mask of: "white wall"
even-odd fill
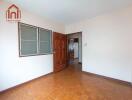
[[[5,13],[10,4],[9,4],[2,2],[1,1],[0,12],[0,91],[7,89],[22,83],[26,82],[30,80],[46,74],[53,72],[53,54],[36,56],[28,57],[19,57],[18,44],[18,28],[17,23],[11,23],[6,21]],[[41,27],[55,31],[64,33],[64,25],[62,25],[53,21],[50,21],[46,19],[44,19],[31,13],[22,10],[22,18],[21,22]]]
[[[72,33],[82,31],[82,37],[83,47],[82,45],[83,51],[82,59],[83,67],[83,71],[94,73],[101,75],[102,75],[130,82],[132,82],[132,6],[121,10],[109,13],[90,19],[71,24],[66,26],[66,33]]]

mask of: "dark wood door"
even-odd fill
[[[54,55],[53,53],[54,59],[54,72],[57,72],[62,70],[66,67],[67,63],[66,64],[67,60],[67,39],[66,35],[60,33],[54,32],[53,35],[53,47]]]

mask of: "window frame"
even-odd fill
[[[48,29],[43,28],[32,25],[27,24],[20,22],[18,22],[18,40],[19,44],[18,42],[19,48],[19,57],[26,57],[35,56],[48,55],[53,54],[53,46],[52,48],[53,44],[52,41],[53,43],[53,31]],[[36,30],[37,38],[37,53],[35,54],[29,54],[23,55],[21,52],[21,25],[26,25],[24,26],[32,27],[38,29]],[[40,46],[38,45],[40,45],[39,41],[40,43],[39,38],[39,31],[40,29],[48,31],[50,31],[51,36],[50,37],[50,46],[51,52],[49,53],[38,53],[40,52],[39,49],[40,51]]]

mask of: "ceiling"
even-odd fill
[[[53,20],[60,22],[64,24],[68,24],[76,22],[82,20],[94,17],[101,14],[113,11],[113,10],[117,10],[128,6],[128,5],[132,4],[132,0],[3,0],[5,1],[13,3],[22,8],[37,14],[41,16],[46,17]]]

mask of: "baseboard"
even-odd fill
[[[0,91],[0,93],[3,93],[8,91],[12,89],[14,89],[20,86],[22,86],[29,83],[37,80],[50,75],[54,73],[52,72],[49,73],[44,75],[33,79],[26,82],[22,83],[10,88]]]
[[[111,81],[121,84],[125,85],[130,86],[132,87],[132,83],[130,82],[125,81],[117,79],[116,79],[109,77],[105,76],[92,73],[83,71],[85,74],[90,75],[101,78]]]

